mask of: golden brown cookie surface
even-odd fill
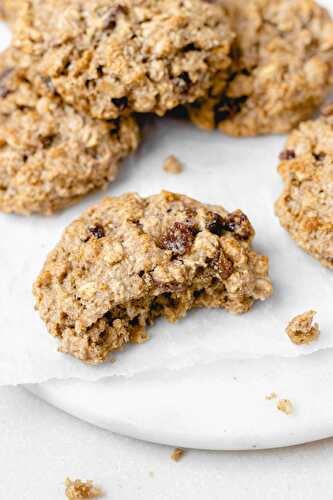
[[[315,120],[301,123],[298,129],[291,133],[284,150],[281,154],[282,161],[278,168],[284,182],[284,188],[282,194],[276,203],[275,208],[281,224],[298,244],[303,249],[321,262],[325,266],[333,268],[333,132],[333,116],[328,115]]]
[[[34,286],[34,293],[38,310],[50,333],[59,339],[60,349],[86,362],[95,363],[103,362],[110,352],[118,350],[131,341],[145,336],[145,328],[161,316],[173,323],[181,318],[192,308],[200,307],[223,308],[235,313],[247,312],[257,300],[264,300],[271,295],[272,287],[268,274],[268,259],[255,253],[250,246],[254,231],[246,216],[239,210],[229,213],[221,207],[206,205],[185,196],[166,192],[157,195],[145,198],[132,193],[115,198],[108,198],[86,211],[66,229],[58,245],[49,255],[43,269]]]
[[[311,115],[326,96],[332,83],[333,37],[333,24],[327,12],[312,0],[222,0],[229,10],[233,21],[232,26],[237,35],[233,50],[233,61],[228,82],[216,78],[210,94],[210,98],[194,104],[189,110],[193,122],[204,128],[218,127],[222,132],[235,136],[249,136],[261,134],[286,132]]]
[[[229,53],[233,35],[230,30],[228,17],[219,5],[203,0],[88,0],[25,0],[25,7],[17,28],[15,45],[27,52],[36,54],[41,61],[41,71],[51,79],[57,90],[67,102],[97,118],[111,119],[132,112],[152,112],[162,115],[168,110],[206,95],[211,84],[213,76],[230,65]],[[54,16],[55,11],[62,13]]]
[[[51,213],[71,204],[90,191],[104,187],[116,177],[121,159],[130,154],[138,144],[138,127],[131,117],[121,119],[117,122],[107,122],[96,120],[76,111],[50,92],[49,95],[40,95],[30,81],[31,69],[24,64],[20,54],[9,48],[1,57],[0,64],[0,210],[25,214],[36,212]]]

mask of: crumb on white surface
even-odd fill
[[[264,399],[268,400],[272,400],[277,398],[277,393],[273,391],[274,392],[272,392],[264,397],[266,398]]]
[[[313,319],[316,313],[317,312],[313,310],[309,310],[293,318],[289,323],[286,329],[286,332],[289,338],[294,344],[299,345],[304,344],[308,344],[318,339],[320,333],[319,329],[319,325],[317,323],[313,323]]]
[[[177,462],[181,460],[184,454],[184,450],[183,450],[179,448],[175,448],[172,453],[171,455],[171,459]]]
[[[182,172],[184,168],[182,164],[174,155],[169,155],[171,156],[167,157],[163,165],[163,169],[168,173],[174,174],[178,174]]]
[[[289,415],[293,414],[294,410],[294,407],[292,403],[289,399],[282,399],[278,401],[277,405],[277,409],[287,415]]]
[[[65,492],[66,498],[70,500],[80,500],[84,499],[97,498],[102,496],[102,492],[99,488],[95,487],[92,481],[88,481],[84,482],[78,479],[73,481],[68,478],[65,481],[65,488],[66,486]]]

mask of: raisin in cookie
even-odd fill
[[[97,363],[104,361],[110,352],[118,350],[128,343],[146,337],[145,328],[161,315],[173,323],[183,317],[189,309],[196,307],[224,308],[235,313],[247,312],[256,300],[264,300],[271,295],[272,287],[268,274],[268,257],[256,255],[250,245],[255,232],[247,218],[239,209],[229,214],[222,207],[206,205],[182,195],[163,192],[145,199],[132,192],[116,198],[109,197],[86,211],[66,229],[58,245],[49,255],[33,289],[37,308],[50,333],[59,339],[60,351],[68,353],[86,362]]]
[[[69,205],[90,191],[104,187],[117,176],[120,160],[130,154],[138,145],[138,129],[134,120],[130,117],[113,122],[100,121],[75,111],[72,107],[65,105],[59,97],[38,95],[30,80],[30,69],[24,67],[23,59],[10,49],[2,55],[0,62],[0,211],[27,214],[34,212],[50,213]]]
[[[281,154],[282,161],[278,168],[284,182],[283,192],[276,204],[275,208],[281,224],[298,244],[303,249],[321,262],[325,266],[333,268],[333,131],[333,108],[331,117],[329,108],[325,108],[327,116],[322,116],[317,120],[301,123],[298,129],[292,132],[289,138],[285,149]]]
[[[189,110],[192,121],[201,127],[208,128],[218,127],[222,132],[235,136],[247,136],[288,131],[312,113],[328,93],[332,80],[333,42],[333,24],[326,10],[310,0],[221,0],[229,9],[237,36],[233,51],[233,63],[228,82],[216,78],[211,90],[209,99],[194,104]]]
[[[97,118],[109,119],[133,112],[154,112],[160,115],[180,104],[191,102],[207,94],[213,75],[229,66],[230,60],[228,56],[233,35],[229,27],[229,20],[221,7],[207,0],[91,0],[26,0],[20,20],[16,25],[15,46],[27,52],[37,55],[40,60],[40,71],[51,79],[57,90],[67,102]]]

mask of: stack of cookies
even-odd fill
[[[282,224],[301,247],[327,266],[333,268],[333,109],[327,106],[318,120],[305,122],[322,104],[333,84],[333,24],[327,12],[312,0],[102,0],[2,0],[1,12],[13,30],[12,45],[0,56],[0,211],[25,215],[36,213],[50,214],[72,204],[91,191],[103,188],[116,177],[122,160],[135,151],[140,141],[138,116],[149,113],[163,116],[169,111],[181,108],[195,125],[237,137],[293,131],[281,156],[279,171],[285,181],[284,193],[275,205]],[[250,245],[255,232],[246,215],[239,209],[230,212],[219,206],[206,205],[183,195],[163,192],[147,198],[131,193],[115,198],[109,197],[85,212],[66,229],[60,242],[49,256],[34,286],[37,307],[51,334],[59,338],[60,350],[87,362],[96,363],[106,360],[110,352],[120,349],[129,342],[142,342],[147,338],[145,328],[161,315],[174,322],[195,307],[220,307],[236,313],[247,312],[256,300],[265,300],[271,295],[272,287],[268,274],[268,259],[255,253]]]

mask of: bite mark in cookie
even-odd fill
[[[268,259],[255,253],[250,245],[255,233],[245,215],[247,233],[240,231],[238,222],[234,224],[234,213],[230,214],[222,207],[206,205],[183,195],[165,192],[143,199],[136,194],[126,194],[117,198],[108,198],[86,211],[66,229],[60,242],[49,255],[42,271],[34,285],[36,306],[50,333],[59,339],[60,350],[89,363],[97,363],[105,361],[111,351],[116,351],[137,338],[146,338],[146,327],[162,316],[173,323],[187,314],[190,309],[200,307],[223,308],[234,313],[244,313],[251,309],[255,301],[267,299],[271,295],[272,287],[268,274]],[[211,225],[212,214],[224,221],[230,221],[217,230]],[[236,211],[236,221],[243,219],[240,211]],[[92,227],[103,227],[103,231],[92,231]]]

